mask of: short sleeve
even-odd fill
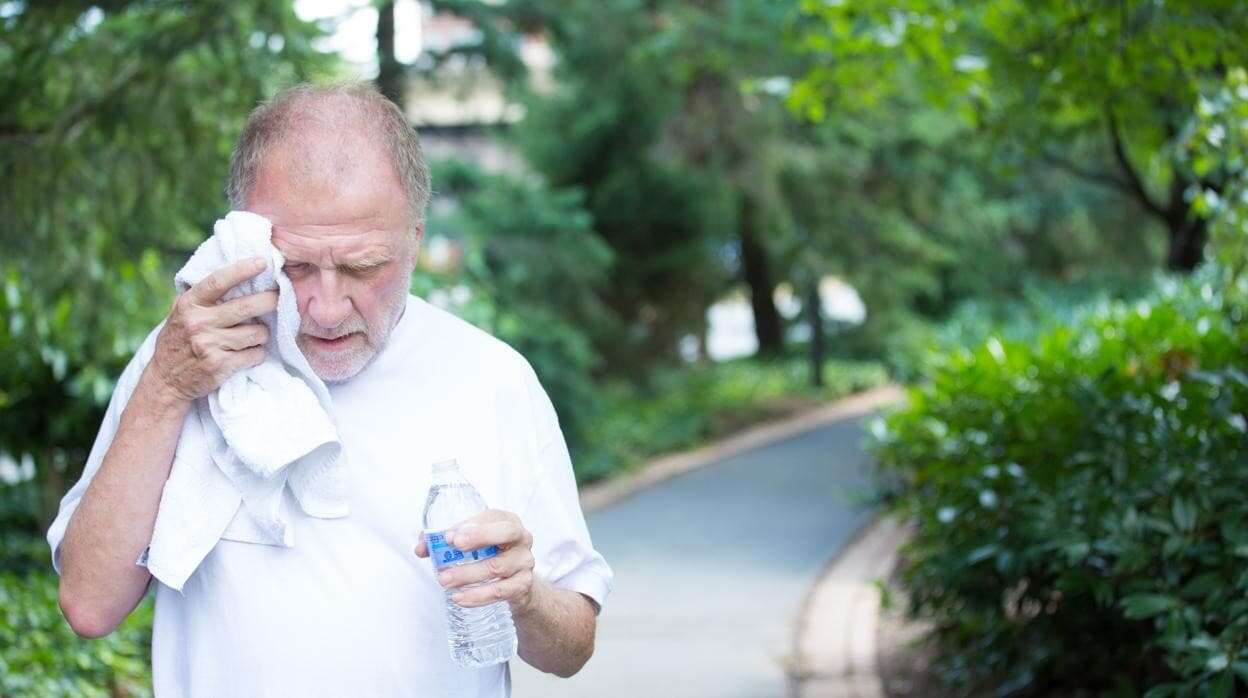
[[[525,507],[519,513],[521,520],[532,535],[536,574],[557,586],[581,593],[591,598],[601,607],[612,588],[613,572],[601,554],[594,549],[580,504],[570,456],[551,401],[534,375],[530,374],[529,391],[537,432],[538,453],[537,476],[534,488]]]
[[[60,546],[72,517],[90,483],[101,464],[112,443],[120,423],[122,414],[142,374],[154,351],[155,339],[163,326],[163,322],[150,333],[123,371],[117,382],[81,476],[75,485],[62,497],[57,514],[46,535],[52,554],[52,564],[56,574],[60,574]]]

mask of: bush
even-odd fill
[[[901,326],[888,343],[884,359],[891,373],[900,380],[912,380],[922,377],[929,366],[939,362],[939,357],[950,352],[979,346],[992,336],[1028,343],[1051,328],[1080,322],[1084,317],[1104,310],[1115,301],[1143,299],[1155,286],[1155,280],[1148,276],[1115,276],[1102,274],[1095,279],[1061,283],[1041,278],[1027,279],[1017,294],[1002,294],[972,298],[960,303],[950,315],[939,323],[913,322]]]
[[[1029,342],[992,337],[973,351],[957,351],[933,366],[930,383],[911,391],[909,406],[876,425],[876,450],[884,473],[894,481],[897,507],[916,524],[916,535],[904,551],[911,612],[935,620],[941,653],[937,669],[950,684],[970,694],[992,685],[999,694],[1056,689],[1064,695],[1084,690],[1155,696],[1235,693],[1248,688],[1248,505],[1243,488],[1248,479],[1248,379],[1242,309],[1226,302],[1214,288],[1198,279],[1166,288],[1149,301],[1111,306],[1072,325],[1055,327]]]
[[[5,533],[0,535],[0,696],[88,697],[109,698],[151,696],[150,641],[153,605],[150,598],[145,599],[116,631],[103,639],[87,640],[75,635],[61,614],[57,599],[58,579],[50,570],[47,543],[36,537]]]

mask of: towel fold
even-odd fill
[[[293,534],[280,509],[284,490],[288,485],[304,513],[323,519],[348,515],[346,460],[333,418],[330,394],[295,343],[300,323],[295,293],[282,268],[285,260],[271,242],[271,222],[257,214],[235,211],[215,223],[213,236],[201,244],[175,278],[176,288],[182,292],[222,266],[256,255],[269,260],[265,271],[227,292],[222,301],[277,288],[279,293],[277,310],[260,318],[270,329],[266,358],[260,365],[237,372],[206,397],[197,399],[184,424],[160,503],[150,546],[140,560],[159,581],[179,591],[238,515],[248,518],[235,528],[254,542],[293,547]]]

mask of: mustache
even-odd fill
[[[299,330],[300,333],[324,339],[336,339],[357,332],[368,332],[368,326],[361,316],[353,316],[332,329],[322,328],[314,323],[301,322]]]

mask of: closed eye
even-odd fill
[[[388,262],[380,262],[380,263],[361,265],[342,265],[338,267],[341,272],[355,276],[369,276],[379,271],[387,266]],[[291,262],[283,265],[283,271],[289,276],[301,276],[308,273],[313,269],[314,265],[307,263],[301,263]]]
[[[377,272],[386,266],[387,262],[381,262],[373,264],[353,266],[348,266],[340,267],[347,273],[359,276],[365,276],[373,274]]]

